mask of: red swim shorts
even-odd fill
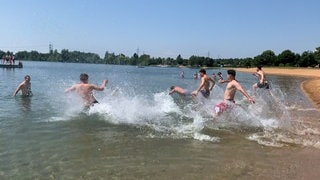
[[[234,104],[235,103],[231,102],[222,101],[215,105],[214,110],[216,115],[219,115],[225,111],[231,109]]]

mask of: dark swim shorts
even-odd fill
[[[210,95],[210,91],[208,90],[200,90],[200,91],[205,98],[208,98]]]
[[[267,82],[263,83],[258,82],[257,85],[258,88],[269,89],[269,84]]]

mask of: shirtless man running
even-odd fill
[[[79,94],[82,99],[84,106],[85,109],[88,109],[96,103],[98,103],[98,102],[93,95],[92,91],[94,90],[99,91],[103,91],[108,82],[107,80],[103,80],[103,82],[100,87],[93,84],[89,84],[88,82],[89,76],[86,74],[84,73],[80,75],[80,83],[76,84],[65,90],[66,93],[74,91],[78,94]]]
[[[201,78],[201,82],[199,88],[191,93],[194,97],[198,95],[198,94],[200,91],[202,95],[206,98],[208,98],[210,96],[210,92],[214,86],[215,85],[215,81],[211,79],[211,78],[207,76],[206,71],[205,69],[200,69],[199,73]],[[211,88],[210,86],[210,82],[212,82]]]
[[[257,66],[256,71],[256,73],[252,74],[258,77],[259,78],[258,82],[253,85],[254,92],[256,89],[257,88],[269,89],[269,85],[266,79],[265,73],[261,68],[261,66]]]
[[[13,94],[13,96],[17,96],[16,95],[21,89],[22,95],[22,96],[27,97],[29,97],[33,95],[31,89],[31,79],[29,75],[27,75],[24,77],[24,81],[20,83]]]
[[[236,74],[235,70],[229,70],[227,71],[227,75],[228,79],[224,82],[228,82],[224,95],[224,101],[218,103],[215,107],[215,116],[217,116],[229,108],[230,108],[234,105],[235,101],[234,100],[235,94],[237,90],[241,92],[248,100],[250,103],[254,104],[255,102],[242,87],[239,82],[235,79]]]

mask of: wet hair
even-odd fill
[[[173,90],[175,87],[176,86],[172,86],[171,85],[170,90]]]
[[[27,74],[24,78],[24,79],[29,78],[30,80],[30,76],[28,75]]]
[[[205,74],[206,74],[206,70],[204,69],[200,69],[199,72]]]
[[[236,71],[232,69],[231,69],[227,71],[227,74],[232,75],[235,77],[236,75]]]
[[[80,81],[84,81],[88,80],[89,76],[87,75],[89,74],[84,73],[80,74]]]
[[[216,74],[220,75],[223,73],[219,72]]]
[[[260,71],[262,67],[263,66],[259,65],[257,67]]]

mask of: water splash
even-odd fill
[[[255,96],[256,104],[251,104],[242,95],[237,95],[236,105],[230,112],[225,113],[215,120],[212,115],[214,107],[222,98],[223,87],[217,86],[214,88],[209,99],[200,98],[198,102],[194,102],[191,97],[182,97],[178,95],[169,96],[167,91],[155,93],[136,91],[133,89],[123,88],[128,86],[114,87],[106,90],[98,97],[99,103],[92,107],[87,114],[89,115],[98,114],[104,117],[105,121],[115,124],[125,124],[138,127],[143,128],[145,132],[144,136],[150,138],[189,138],[202,141],[219,142],[221,138],[213,133],[206,134],[203,129],[208,128],[214,131],[221,129],[241,129],[247,133],[247,138],[260,144],[268,146],[279,147],[287,146],[293,144],[319,146],[319,141],[305,137],[301,138],[301,134],[309,132],[317,136],[320,136],[317,129],[311,129],[306,132],[299,130],[302,126],[294,122],[290,112],[296,109],[294,104],[287,103],[287,95],[280,90],[276,85],[272,85],[273,89],[266,91],[258,91]],[[52,122],[69,118],[77,115],[81,110],[81,105],[74,102],[79,102],[78,97],[70,95],[66,101],[66,106],[64,118],[52,118]],[[254,94],[250,90],[248,94]]]

